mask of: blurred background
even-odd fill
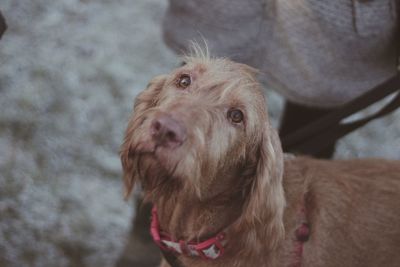
[[[167,0],[67,0],[63,1],[43,0],[1,0],[0,8],[8,24],[8,29],[0,41],[0,267],[46,266],[112,266],[122,251],[129,229],[133,212],[133,203],[123,201],[120,163],[118,153],[135,95],[143,89],[151,77],[169,71],[180,63],[177,56],[164,45],[160,29],[167,4]],[[400,110],[368,125],[340,141],[335,158],[376,157],[400,159]],[[282,107],[282,99],[276,94],[268,91],[268,103],[273,122],[277,126]],[[369,110],[375,110],[379,104]]]

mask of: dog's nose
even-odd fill
[[[180,146],[185,141],[186,137],[186,131],[185,127],[181,123],[170,116],[166,114],[162,114],[153,119],[150,129],[152,137],[156,144],[164,147],[173,148]]]

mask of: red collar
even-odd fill
[[[222,256],[224,252],[224,245],[226,245],[225,234],[224,232],[221,232],[215,236],[202,242],[198,243],[193,241],[187,242],[183,240],[174,240],[167,234],[160,232],[160,228],[157,214],[157,210],[155,206],[153,206],[152,213],[151,227],[150,232],[154,241],[162,250],[172,252],[178,254],[183,254],[189,256],[197,256],[202,258],[206,260],[214,260]]]
[[[159,232],[160,230],[156,207],[153,205],[152,214],[151,227],[150,231],[154,241],[163,251],[172,252],[176,254],[183,254],[189,256],[197,256],[207,260],[214,260],[222,256],[224,252],[224,247],[227,242],[225,238],[225,233],[221,232],[215,236],[202,242],[198,243],[192,241],[188,242],[181,240],[175,241],[167,234]],[[294,257],[291,267],[300,267],[303,251],[303,246],[306,241],[308,241],[310,234],[310,225],[304,220],[295,231],[294,250]]]

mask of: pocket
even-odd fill
[[[399,2],[396,0],[303,0],[310,12],[310,16],[323,28],[331,30],[338,34],[346,34],[347,38],[351,38],[354,35],[364,37],[370,37],[376,35],[389,35],[393,33],[393,30],[396,26],[396,22],[398,18],[399,6]]]
[[[352,0],[354,9],[354,24],[355,30],[357,34],[363,37],[368,37],[376,35],[380,35],[391,32],[396,25],[397,15],[398,17],[397,11],[396,0]]]

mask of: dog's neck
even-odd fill
[[[223,201],[216,199],[208,201],[202,201],[184,194],[177,193],[168,198],[162,198],[153,202],[157,206],[160,225],[161,230],[167,232],[173,239],[180,240],[192,241],[204,240],[228,228],[240,215],[243,204],[243,199],[232,197]]]
[[[157,206],[160,229],[176,240],[180,240],[201,242],[223,231],[227,233],[226,237],[229,247],[225,254],[230,254],[227,258],[235,258],[238,253],[243,256],[250,257],[257,255],[261,252],[254,249],[245,249],[246,253],[241,251],[248,243],[264,244],[269,242],[268,238],[256,241],[254,240],[259,236],[252,226],[241,224],[242,216],[246,207],[246,200],[243,196],[244,194],[232,193],[232,195],[226,195],[222,199],[215,199],[208,201],[200,201],[192,195],[185,194],[178,190],[171,194],[165,194],[165,196],[151,199],[152,203]],[[300,177],[295,181],[284,179],[284,185],[287,196],[287,205],[285,211],[284,221],[286,233],[291,233],[275,249],[279,250],[282,244],[289,242],[288,244],[293,245],[294,233],[305,221],[302,211],[304,204],[303,179]],[[275,260],[271,257],[277,253],[270,254],[266,248],[269,246],[259,245],[263,255],[269,262]]]

